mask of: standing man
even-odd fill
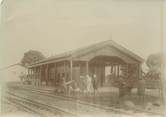
[[[97,79],[96,73],[95,75],[94,73],[92,82],[94,91],[94,97],[96,94],[96,92],[98,88]]]

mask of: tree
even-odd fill
[[[157,72],[157,73],[161,72],[162,58],[162,54],[160,53],[157,53],[149,55],[148,59],[146,61],[146,65],[148,66],[149,70],[149,72],[154,71],[152,72]]]
[[[162,86],[162,96],[165,96],[161,98],[165,99],[166,98],[165,87],[166,89],[165,84],[166,83],[162,72],[163,58],[162,54],[160,53],[154,53],[156,54],[151,54],[148,58],[146,62],[147,65],[149,69],[148,73],[145,75],[145,78],[150,79],[157,79],[161,81],[160,86]]]
[[[22,65],[27,66],[40,60],[45,59],[45,57],[41,52],[34,50],[28,50],[30,51],[25,52],[23,57],[21,61]]]

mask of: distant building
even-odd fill
[[[20,77],[22,76],[26,76],[28,74],[27,70],[28,72],[27,68],[20,64],[15,64],[10,66],[9,66],[0,70],[1,80],[1,82],[16,81],[21,81]]]

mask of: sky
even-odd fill
[[[111,39],[145,59],[152,53],[160,52],[162,43],[161,36],[161,6],[162,2],[159,0],[4,0],[0,8],[1,12],[0,37],[0,68],[19,62],[23,56],[24,52],[31,50],[37,50],[42,52],[46,57],[55,55],[56,54],[74,49],[95,43]]]

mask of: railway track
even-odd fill
[[[31,108],[30,108],[23,104],[16,102],[13,98],[12,100],[7,97],[5,97],[5,100],[3,97],[2,101],[3,103],[14,106],[16,108],[20,111],[23,112],[30,114],[32,114],[36,117],[36,116],[39,117],[43,117],[43,115],[42,115],[38,112],[34,110]]]
[[[58,108],[57,107],[48,105],[41,103],[38,102],[27,98],[24,98],[13,93],[9,91],[7,91],[8,96],[5,96],[5,97],[9,102],[13,103],[17,106],[19,106],[25,110],[26,111],[31,112],[35,114],[40,116],[41,117],[50,117],[57,116],[57,115],[61,117],[75,117],[77,116],[69,112],[67,112]]]
[[[34,108],[30,107],[21,101],[17,99],[9,97],[5,97],[5,99],[4,103],[6,103],[10,105],[12,105],[17,108],[21,111],[28,113],[30,113],[34,115],[35,116],[40,117],[44,117],[44,115],[43,115],[39,112],[35,110],[37,109],[32,109]]]
[[[44,91],[38,90],[40,89],[36,89],[21,87],[22,88],[18,87],[16,88],[18,88],[29,91],[33,93],[37,93],[41,95],[43,95],[49,97],[55,98],[61,100],[69,101],[73,102],[74,100],[74,103],[77,99],[77,102],[75,102],[83,105],[90,106],[97,108],[103,109],[104,110],[111,111],[116,113],[120,113],[126,115],[131,115],[133,114],[126,111],[118,109],[117,109],[110,107],[103,106],[96,104],[89,103],[84,101],[81,101],[76,98],[63,95],[56,95],[46,90]]]
[[[102,106],[103,105],[94,104],[83,101],[78,100],[79,99],[63,95],[56,95],[52,93],[47,90],[44,90],[42,91],[38,89],[35,89],[22,87],[20,88],[28,91],[29,91],[33,93],[39,93],[41,95],[47,96],[60,99],[63,100],[71,101],[75,101],[77,99],[77,104],[78,103],[85,105],[92,106],[98,108],[104,109],[105,110],[112,111],[117,113],[126,114],[124,115],[129,115],[133,116],[133,114],[140,113],[146,113],[150,115],[154,115],[161,116],[163,115],[160,113],[159,113],[148,111],[137,109],[135,107],[135,110],[134,108],[132,112],[130,111],[125,110],[121,109],[117,109],[112,107]],[[16,87],[19,88],[21,87]]]

